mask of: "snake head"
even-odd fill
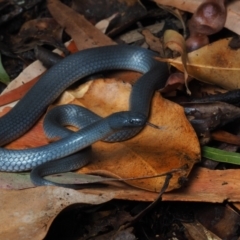
[[[146,124],[147,120],[147,118],[144,114],[137,112],[128,111],[124,111],[122,112],[118,112],[111,115],[109,121],[110,127],[115,130],[121,130],[131,128],[138,128],[142,127]]]

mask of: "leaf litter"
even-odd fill
[[[239,201],[239,195],[236,189],[238,189],[237,185],[238,179],[237,181],[238,170],[226,170],[222,171],[218,170],[207,170],[200,168],[195,168],[191,173],[189,177],[189,181],[191,184],[188,183],[184,189],[175,190],[170,192],[163,195],[163,201],[169,200],[192,201],[203,201],[222,202],[227,199],[230,201]],[[151,201],[157,198],[157,193],[151,193],[138,189],[123,184],[120,188],[112,186],[104,189],[104,191],[101,189],[84,189],[79,193],[84,193],[86,194],[92,191],[93,195],[97,196],[97,192],[101,197],[104,192],[108,196],[108,200],[113,198],[122,199],[140,200]],[[46,143],[46,139],[37,139],[42,134],[41,123],[35,128],[37,131],[33,129],[32,132],[35,137],[32,142],[28,140],[26,135],[17,142],[13,143],[8,147],[30,147],[36,145],[40,145]],[[106,174],[112,173],[114,175],[120,177],[115,173],[110,170],[115,169],[112,162],[116,161],[109,159],[109,169],[101,169],[100,173],[101,172],[108,173]],[[9,234],[19,234],[18,230],[14,229],[15,225],[12,229],[9,228],[6,232]],[[36,236],[42,238],[46,233],[46,228],[41,232],[40,230]],[[231,82],[226,84],[226,88],[234,88],[235,88],[236,84]],[[145,183],[144,188],[148,189],[153,190],[153,184]],[[159,131],[164,132],[164,126],[161,125],[161,122],[154,122],[155,126],[159,124],[160,128]],[[130,148],[137,149],[136,144],[131,142],[129,144],[130,147],[127,146],[127,151]],[[34,191],[30,193],[32,194],[40,188],[30,188],[23,191]],[[156,102],[160,104],[167,105],[165,100],[156,100]],[[226,54],[228,53],[227,44],[225,41],[225,44],[220,45],[223,49],[227,49]],[[44,219],[45,223],[50,224],[53,218],[50,217],[50,219]],[[216,82],[218,85],[225,86],[225,82],[224,81]],[[143,142],[145,144],[143,140],[147,136],[141,137],[139,135],[139,142]],[[76,100],[75,97],[71,97],[73,102],[79,102],[79,99]],[[146,146],[151,148],[148,143],[154,140],[148,140]],[[160,111],[161,107],[158,106],[156,111],[163,112],[162,110]],[[207,61],[203,65],[203,69],[207,67]],[[22,235],[15,235],[15,237],[21,239]],[[148,126],[147,128],[152,130],[153,133],[157,129],[152,129]],[[204,51],[200,49],[200,53],[204,56]],[[96,152],[96,159],[98,159],[99,154],[100,153]],[[188,230],[196,226],[196,225],[192,226],[188,226]],[[95,168],[94,168],[89,171],[97,172]],[[197,78],[203,77],[198,75],[193,77]],[[81,95],[85,98],[85,94],[88,94],[88,92],[84,92],[86,93]],[[17,194],[17,190],[12,192],[4,192],[7,193],[11,193],[15,192]],[[171,156],[166,155],[168,159],[171,159]],[[124,149],[125,152],[125,146],[119,146]],[[151,151],[151,154],[154,155],[154,151]],[[207,80],[211,78],[207,75]],[[126,166],[126,161],[122,163]],[[221,65],[220,64],[220,71],[225,69],[221,69]],[[223,193],[220,197],[219,192]],[[151,132],[152,136],[157,136],[152,133]],[[84,172],[89,170],[85,168]],[[76,94],[78,99],[79,95],[80,94]],[[73,28],[73,32],[77,30]],[[157,145],[161,145],[161,141]],[[140,149],[141,155],[142,153],[142,149]],[[140,154],[134,154],[137,155],[138,158]],[[215,179],[213,184],[212,179]],[[121,188],[124,189],[124,191],[121,191]],[[28,228],[31,234],[31,229]],[[56,3],[58,1],[51,1]],[[90,36],[84,38],[85,40]],[[208,46],[209,48],[214,44]],[[211,66],[212,62],[208,64]],[[183,175],[187,176],[189,173]],[[139,184],[134,183],[135,186]],[[52,188],[47,187],[48,190]],[[163,181],[158,185],[160,186]],[[209,50],[215,50],[213,48]],[[216,76],[214,72],[213,76]],[[145,156],[143,153],[145,158],[149,156]],[[177,185],[175,180],[175,186]],[[9,208],[9,214],[11,212]],[[232,59],[235,60],[234,56]],[[72,93],[67,95],[70,96]],[[93,46],[95,44],[92,42]],[[206,80],[204,77],[202,79]],[[176,117],[174,114],[172,116]],[[142,159],[144,158],[140,155]],[[135,163],[134,167],[137,165]],[[227,41],[228,39],[223,40]],[[217,50],[217,47],[214,48]],[[180,65],[182,64],[176,63]],[[206,74],[206,70],[204,74]],[[174,144],[176,145],[180,143]],[[62,208],[59,212],[63,209]],[[152,163],[150,159],[151,164]],[[99,170],[99,168],[96,169]],[[231,177],[234,176],[234,178]],[[42,188],[45,189],[45,187]],[[10,231],[13,230],[13,232]],[[90,30],[90,25],[89,28]],[[173,61],[175,60],[170,60]],[[27,133],[30,134],[32,133]],[[180,141],[183,139],[179,140]],[[170,187],[171,189],[171,184]],[[8,238],[3,238],[6,239]]]

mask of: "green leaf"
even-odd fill
[[[1,58],[1,54],[0,56],[0,82],[1,82],[7,85],[10,81],[10,79],[4,68],[2,64]]]
[[[215,161],[234,164],[240,165],[240,155],[239,153],[231,152],[226,151],[217,149],[215,148],[204,146],[202,149],[202,156]]]

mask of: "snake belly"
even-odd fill
[[[119,45],[113,46],[100,47],[84,50],[66,57],[46,72],[32,88],[17,104],[9,113],[0,118],[0,145],[2,146],[18,138],[31,128],[46,110],[47,107],[68,87],[77,81],[92,74],[109,70],[134,70],[144,74],[133,86],[130,98],[129,109],[129,113],[116,113],[107,118],[92,124],[81,130],[81,133],[75,133],[68,137],[42,147],[20,150],[11,150],[0,147],[0,171],[16,172],[28,170],[41,164],[52,160],[68,156],[90,145],[94,142],[109,136],[109,131],[116,131],[112,129],[107,129],[116,123],[121,128],[120,121],[139,119],[143,116],[148,117],[152,96],[155,90],[163,87],[168,76],[168,71],[167,64],[158,61],[153,58],[157,55],[151,51],[138,47],[132,46]]]

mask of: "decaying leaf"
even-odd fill
[[[65,208],[70,205],[78,203],[79,204],[100,204],[113,198],[110,195],[106,196],[98,196],[91,194],[83,193],[70,189],[51,187],[47,187],[45,188],[42,187],[22,190],[20,195],[18,191],[1,190],[0,198],[1,206],[0,212],[1,216],[0,221],[1,228],[0,235],[0,239],[16,239],[23,240],[32,239],[39,240],[44,238],[54,218]],[[28,207],[30,203],[31,207]]]
[[[189,75],[201,81],[217,85],[229,90],[234,89],[240,88],[240,62],[239,64],[240,51],[234,50],[228,46],[230,39],[229,38],[220,40],[208,45],[201,48],[188,54],[187,71]],[[182,64],[181,58],[177,58],[175,59],[168,59],[169,63],[181,71],[185,71]]]
[[[200,206],[198,209],[195,210],[196,214],[196,219],[209,231],[210,231],[215,234],[215,238],[207,238],[210,239],[234,239],[238,234],[238,224],[240,220],[240,216],[239,213],[227,204],[226,205],[222,204],[208,204]]]
[[[239,202],[240,198],[239,183],[240,173],[239,169],[212,170],[207,169],[199,167],[198,168],[194,168],[190,175],[189,180],[185,187],[185,188],[178,189],[163,195],[163,200],[170,201],[172,200],[177,201],[177,200],[182,201],[199,201],[197,202],[205,201],[214,203],[219,202],[221,203],[226,200],[229,202]]]
[[[211,131],[228,123],[235,120],[236,119],[240,118],[240,108],[233,106],[233,105],[222,102],[217,102],[199,103],[195,102],[197,103],[183,103],[180,105],[184,106],[184,110],[186,114],[186,115],[193,126],[199,137],[200,136],[209,136]]]
[[[116,13],[117,13],[122,17],[115,23],[115,27],[121,27],[127,23],[135,21],[140,18],[147,14],[147,12],[145,8],[141,3],[140,1],[136,0],[107,0],[97,1],[97,2],[93,0],[83,0],[79,1],[77,0],[73,0],[72,3],[72,9],[85,16],[88,20],[94,24],[95,24],[100,21],[107,18],[112,15]],[[91,9],[91,11],[88,10]]]
[[[144,36],[138,31],[141,29],[134,29],[136,30],[129,31],[125,33],[123,33],[120,37],[119,35],[119,40],[123,41],[124,42],[129,44],[132,43],[139,41],[144,39]],[[148,26],[143,29],[145,29],[149,30],[152,34],[156,34],[162,31],[165,22],[163,21],[159,22],[152,25]],[[173,22],[177,25],[179,25],[177,21]]]
[[[18,35],[14,36],[13,43],[13,48],[14,52],[18,52],[17,53],[26,51],[30,49],[33,49],[36,45],[37,44],[48,44],[57,48],[61,49],[64,53],[69,53],[62,42],[62,35],[63,29],[54,19],[50,18],[43,18],[41,19],[37,19],[31,20],[27,22],[22,26],[20,31]]]
[[[173,51],[177,51],[181,56],[182,63],[184,75],[185,85],[189,94],[190,94],[190,90],[188,89],[187,82],[188,74],[187,69],[187,65],[188,57],[186,49],[185,40],[182,35],[177,32],[173,30],[166,30],[164,33],[164,42],[165,48],[169,48]]]
[[[12,107],[17,103],[13,101],[16,101],[22,98],[38,80],[42,74],[46,71],[46,69],[42,64],[41,62],[37,60],[25,68],[18,77],[11,81],[5,90],[1,93],[0,98],[0,106],[3,106],[7,104],[12,103],[11,106]],[[65,44],[70,52],[77,52],[77,48],[74,42],[72,41],[65,43]],[[5,107],[0,107],[0,116],[4,108]],[[60,54],[58,50],[54,50],[54,52],[56,52]]]
[[[185,84],[185,81],[184,74],[181,72],[178,71],[174,73],[171,73],[167,80],[167,81],[163,89],[161,89],[161,93],[169,93],[173,92],[177,89],[181,89],[184,84]]]
[[[144,35],[146,43],[147,43],[152,51],[155,51],[159,53],[159,55],[163,57],[164,53],[163,52],[163,47],[161,42],[159,38],[154,36],[150,31],[149,29],[144,29],[141,33]]]
[[[129,229],[124,231],[124,224],[133,220],[133,217],[130,215],[131,214],[123,209],[116,209],[118,210],[113,209],[112,211],[102,211],[100,210],[96,212],[93,212],[89,218],[88,226],[85,226],[86,230],[87,228],[87,233],[84,235],[85,239],[89,239],[93,238],[93,239],[97,236],[101,235],[100,239],[113,239],[134,240],[136,239],[133,234],[130,234],[130,232],[133,232],[133,229]],[[108,230],[111,229],[110,231]]]
[[[227,143],[230,144],[238,146],[240,146],[240,137],[237,135],[235,135],[231,133],[221,130],[218,130],[211,133],[211,138],[214,140]]]
[[[211,239],[218,240],[222,240],[215,235],[209,231],[201,224],[197,221],[195,221],[190,223],[187,222],[183,222],[183,225],[185,229],[186,233],[189,238],[189,239],[202,240]]]
[[[72,38],[75,42],[77,46],[78,50],[80,50],[91,47],[96,46],[112,45],[114,43],[110,38],[103,34],[82,16],[64,4],[57,0],[48,0],[48,8],[54,18],[65,30]]]
[[[122,178],[150,176],[169,171],[173,169],[180,168],[187,165],[187,169],[173,174],[168,190],[180,187],[179,178],[186,178],[194,163],[199,160],[200,156],[199,144],[195,134],[185,117],[183,110],[180,106],[163,99],[157,92],[152,103],[152,108],[149,122],[159,127],[158,129],[147,125],[142,132],[132,139],[121,143],[107,143],[99,142],[93,145],[93,162],[86,167],[80,170],[80,172],[97,173],[104,173],[111,176],[116,176]],[[67,103],[69,102],[82,105],[93,111],[99,115],[104,117],[112,113],[124,110],[128,110],[129,98],[131,87],[129,84],[110,79],[108,80],[96,80],[87,83],[76,90],[66,92],[59,103]],[[166,177],[129,181],[128,183],[137,187],[153,191],[159,191]]]
[[[92,204],[99,204],[114,199],[119,199],[141,201],[153,201],[157,198],[158,194],[133,188],[129,186],[125,186],[125,188],[110,187],[102,189],[85,189],[78,191],[56,187],[41,187],[17,191],[1,190],[0,198],[1,206],[0,212],[1,216],[0,221],[1,226],[0,239],[43,239],[51,224],[54,219],[61,211],[67,207],[77,203]],[[240,197],[239,186],[240,178],[239,170],[235,169],[231,170],[211,170],[200,167],[193,169],[186,187],[163,194],[163,201],[188,201],[221,203],[226,200],[230,202],[240,202]]]

